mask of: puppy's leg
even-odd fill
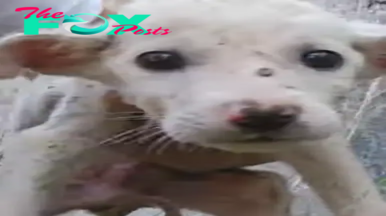
[[[17,97],[14,105],[14,109],[11,114],[11,120],[10,131],[16,132],[33,127],[37,126],[46,122],[58,103],[66,95],[62,92],[58,91],[53,87],[41,93],[35,94],[31,94],[31,92],[25,93]]]
[[[338,216],[382,216],[386,215],[386,206],[372,181],[359,161],[354,154],[346,139],[339,137],[333,137],[315,145],[300,145],[289,151],[283,151],[278,154],[278,159],[286,162],[293,166],[316,191],[321,197],[332,211]]]

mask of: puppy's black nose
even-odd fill
[[[292,123],[296,120],[300,112],[298,107],[292,106],[277,106],[270,109],[263,110],[256,107],[247,107],[240,110],[238,115],[236,115],[229,119],[232,124],[243,130],[258,132],[265,132],[274,131],[282,129]]]

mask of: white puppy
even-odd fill
[[[386,42],[380,26],[369,26],[371,34],[366,34],[367,25],[355,25],[304,1],[290,0],[229,0],[225,1],[207,0],[198,1],[192,0],[138,0],[124,7],[119,13],[129,17],[135,14],[152,14],[149,18],[139,24],[147,29],[167,28],[172,32],[166,35],[135,35],[131,32],[110,37],[103,34],[87,37],[78,37],[73,35],[45,34],[34,36],[14,35],[5,39],[2,44],[2,62],[7,65],[1,69],[1,77],[15,77],[12,68],[29,67],[45,74],[64,75],[93,79],[112,86],[121,92],[126,102],[135,104],[146,111],[153,120],[160,124],[163,132],[174,140],[238,152],[256,152],[287,149],[307,149],[311,157],[289,157],[279,154],[279,158],[294,164],[312,184],[316,177],[328,181],[327,177],[321,178],[321,172],[333,179],[326,184],[313,184],[334,212],[344,215],[385,215],[384,208],[380,209],[381,199],[348,147],[338,144],[324,146],[320,143],[341,134],[341,122],[334,108],[335,98],[349,89],[356,78],[373,78],[386,70]],[[320,144],[319,155],[315,154],[319,145],[312,149],[302,146],[304,142]],[[358,181],[352,182],[345,174],[355,173]],[[346,210],[347,205],[354,203],[361,208]],[[319,174],[315,174],[316,165],[320,166]],[[344,198],[340,201],[341,196],[333,193],[338,190]],[[365,189],[366,199],[362,198]],[[355,203],[358,198],[362,204]],[[339,180],[343,185],[336,185]]]

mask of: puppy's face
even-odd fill
[[[224,1],[162,0],[155,2],[142,0],[131,4],[119,12],[129,17],[135,14],[151,14],[151,16],[140,24],[147,29],[167,28],[172,32],[166,35],[135,35],[130,32],[115,37],[111,45],[100,52],[96,47],[101,46],[103,39],[80,38],[76,40],[89,41],[88,45],[79,43],[77,49],[81,46],[85,47],[79,55],[84,54],[88,58],[74,67],[71,73],[61,71],[52,67],[48,69],[40,66],[36,69],[62,75],[73,75],[92,78],[114,86],[119,90],[128,103],[133,103],[143,109],[155,120],[159,122],[164,132],[175,140],[182,142],[192,142],[219,148],[248,149],[287,146],[296,141],[322,139],[340,131],[341,124],[338,116],[334,110],[334,102],[337,97],[349,89],[354,80],[363,69],[371,63],[372,69],[382,69],[382,61],[377,61],[382,40],[361,35],[345,21],[301,1],[282,0],[260,1],[244,0],[247,5],[235,0]],[[25,49],[18,47],[21,42],[14,38],[8,40],[8,47],[16,46],[11,53],[19,53]],[[15,60],[24,66],[28,61],[20,60],[20,53]],[[48,36],[40,40],[54,40]]]

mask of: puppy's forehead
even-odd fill
[[[202,39],[225,40],[229,42],[238,42],[243,41],[244,44],[251,44],[269,40],[288,38],[290,40],[297,37],[312,38],[331,37],[345,42],[350,35],[349,29],[347,29],[344,21],[325,11],[306,2],[298,0],[206,0],[161,0],[155,1],[145,0],[141,0],[128,5],[122,9],[121,13],[129,17],[135,14],[150,14],[151,16],[139,24],[146,29],[156,29],[160,27],[164,29],[169,29],[172,33],[166,36],[158,36],[156,40],[168,40],[172,39],[178,41],[178,38]],[[136,39],[146,39],[141,37]]]

